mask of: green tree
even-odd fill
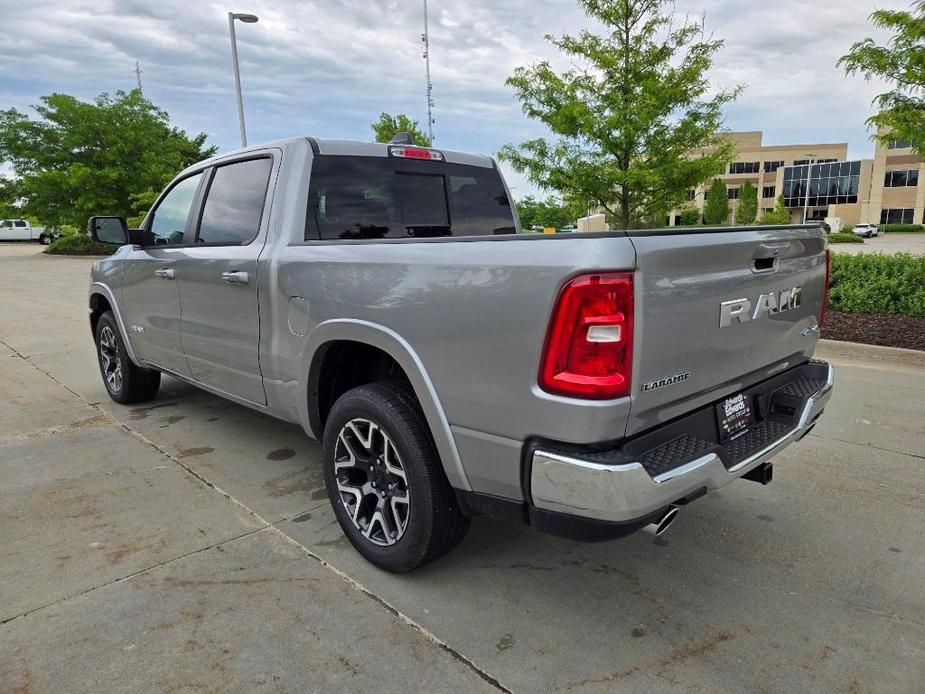
[[[139,89],[127,93],[120,91],[113,96],[103,93],[92,102],[85,102],[64,93],[41,97],[41,104],[34,107],[39,118],[32,118],[14,109],[0,112],[0,161],[10,163],[15,175],[15,192],[22,216],[33,216],[52,226],[72,225],[83,230],[90,215],[101,214],[131,217],[139,213],[138,196],[152,197],[177,173],[187,166],[214,154],[215,147],[204,148],[206,133],[191,138],[182,130],[170,124],[168,114],[143,97]]]
[[[867,80],[875,78],[892,84],[892,89],[877,96],[874,102],[881,112],[866,120],[869,125],[881,129],[876,137],[884,142],[894,138],[908,141],[917,152],[925,152],[925,0],[913,3],[912,11],[877,10],[869,17],[875,26],[892,31],[893,36],[886,45],[877,45],[873,39],[868,38],[852,45],[850,51],[839,59],[838,64],[849,74],[860,73]]]
[[[527,228],[536,225],[544,227],[548,226],[558,228],[566,225],[575,223],[579,216],[583,216],[584,212],[576,215],[574,206],[563,202],[552,196],[548,197],[544,200],[538,200],[531,196],[526,196],[515,203],[522,227]]]
[[[639,220],[661,219],[684,200],[685,191],[723,170],[733,155],[733,143],[721,136],[722,107],[736,97],[740,89],[713,90],[705,76],[722,41],[705,38],[699,25],[684,22],[673,14],[671,0],[577,0],[590,19],[606,29],[601,35],[584,29],[578,36],[545,37],[564,54],[574,67],[558,74],[546,60],[516,70],[506,83],[515,89],[525,115],[542,122],[559,138],[553,142],[542,138],[504,146],[498,155],[542,188],[580,197],[602,209],[625,230]]]
[[[704,224],[715,225],[724,224],[728,221],[729,215],[729,205],[727,188],[721,178],[714,178],[712,184],[708,189],[706,194],[703,215]]]
[[[431,139],[420,129],[418,121],[412,119],[406,115],[401,113],[394,116],[382,111],[377,121],[371,124],[375,137],[375,142],[387,143],[397,134],[403,132],[410,134],[414,144],[419,146],[426,147],[432,146]]]
[[[747,179],[739,189],[739,195],[735,212],[735,220],[737,224],[747,225],[755,223],[758,210],[757,188]]]
[[[791,214],[785,205],[783,194],[777,196],[775,208],[770,212],[765,213],[760,219],[758,223],[762,225],[771,225],[790,224],[792,220]]]

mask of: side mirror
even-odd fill
[[[102,243],[121,245],[129,243],[129,236],[126,222],[124,218],[112,216],[94,216],[89,219],[88,226],[88,233],[93,240]]]

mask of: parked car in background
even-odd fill
[[[5,219],[0,221],[0,241],[37,241],[44,245],[50,244],[57,235],[54,231],[48,230],[44,227],[33,227],[28,220],[20,219]]]
[[[462,539],[472,515],[483,513],[585,541],[615,538],[643,529],[660,535],[688,502],[737,479],[771,482],[771,457],[809,433],[831,396],[834,371],[813,357],[825,311],[829,255],[820,225],[653,229],[582,234],[523,234],[496,163],[489,156],[400,145],[298,137],[234,152],[190,166],[167,187],[138,229],[129,231],[121,217],[91,217],[91,238],[121,245],[112,256],[94,262],[88,303],[101,376],[110,397],[121,404],[153,399],[163,373],[272,416],[299,424],[322,443],[323,478],[338,522],[355,549],[383,570],[408,571],[446,553]]]
[[[578,231],[577,227],[573,224],[568,224],[558,229],[558,232],[563,233],[570,233]]]
[[[851,232],[855,235],[867,238],[875,237],[879,236],[879,229],[878,225],[870,223],[862,223],[854,226]]]

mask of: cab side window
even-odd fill
[[[260,226],[272,164],[272,158],[265,157],[232,163],[217,167],[211,182],[203,209],[196,242],[201,244],[222,245],[247,245],[257,236]]]
[[[170,245],[181,244],[185,242],[184,236],[188,219],[202,175],[201,171],[182,180],[174,186],[160,202],[152,215],[149,231],[146,235],[145,245]]]

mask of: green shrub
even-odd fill
[[[830,243],[863,243],[863,238],[852,233],[848,232],[839,232],[827,235],[827,238]]]
[[[833,253],[831,259],[830,305],[835,309],[852,313],[898,314],[925,317],[925,257],[906,253],[888,254],[853,254]]]
[[[688,208],[681,211],[676,223],[681,226],[688,226],[697,225],[700,220],[700,212],[695,208]]]
[[[880,227],[881,232],[894,233],[920,233],[925,232],[925,227],[921,224],[887,224]]]
[[[115,245],[98,243],[94,241],[86,234],[72,233],[66,233],[50,244],[45,251],[45,253],[63,255],[110,255],[119,247]]]

